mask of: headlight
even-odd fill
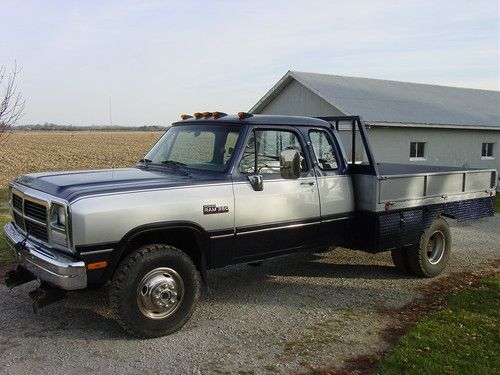
[[[52,225],[56,227],[57,228],[61,228],[61,229],[65,228],[66,224],[66,209],[64,206],[57,204],[53,204],[52,209],[51,219]]]
[[[69,246],[67,235],[67,229],[66,227],[68,219],[67,216],[67,208],[63,205],[55,203],[52,203],[51,212],[51,242],[65,247]]]
[[[63,227],[65,227],[66,223],[66,211],[64,207],[59,207],[57,211],[57,224]]]

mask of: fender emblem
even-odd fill
[[[204,215],[217,214],[230,212],[228,206],[217,206],[214,204],[210,205],[204,205],[203,208],[203,213]]]

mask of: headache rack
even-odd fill
[[[323,117],[315,117],[328,122],[339,132],[341,122],[347,122],[350,124],[352,133],[351,140],[351,153],[349,161],[349,168],[352,173],[369,174],[379,176],[379,172],[365,128],[360,116],[327,116]],[[356,132],[358,130],[366,153],[367,162],[356,163],[356,149],[357,145],[356,138]]]

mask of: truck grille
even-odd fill
[[[13,195],[13,200],[12,198],[13,206],[14,208],[21,212],[22,212],[22,198],[16,195]]]
[[[24,214],[29,217],[37,220],[41,222],[46,223],[47,217],[47,209],[45,206],[26,200],[25,199],[24,208]]]
[[[14,193],[12,195],[12,204],[14,220],[17,226],[23,231],[30,234],[33,237],[48,243],[49,236],[48,235],[47,212],[47,206],[33,201],[29,197],[25,196],[24,198]]]
[[[48,237],[47,228],[46,226],[35,223],[29,221],[25,221],[26,228],[26,232],[30,234],[30,235],[43,241],[48,242]]]

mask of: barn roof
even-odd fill
[[[360,115],[365,122],[379,125],[388,124],[414,124],[443,125],[465,127],[500,129],[500,92],[496,91],[451,87],[435,85],[323,74],[289,71],[249,112],[258,113],[294,79],[336,108],[347,115]]]

